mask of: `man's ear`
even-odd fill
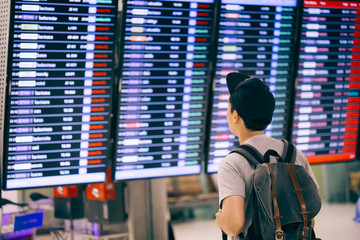
[[[236,110],[235,109],[233,116],[234,123],[239,123],[237,122],[242,121],[242,119]]]

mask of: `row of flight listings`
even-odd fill
[[[39,2],[27,0],[11,1],[10,33],[3,160],[3,189],[16,189],[100,182],[106,180],[106,169],[111,166],[113,180],[124,180],[195,174],[199,174],[204,164],[207,173],[215,173],[219,163],[238,142],[228,129],[226,114],[228,94],[225,78],[228,72],[238,71],[264,79],[277,100],[273,121],[266,131],[267,136],[290,139],[306,154],[310,163],[338,162],[355,160],[359,133],[360,87],[360,3],[351,1],[241,0],[124,1],[120,22],[117,17],[119,3],[115,0],[46,0]]]

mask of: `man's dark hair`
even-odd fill
[[[237,101],[239,97],[238,94],[235,93],[230,96],[229,101],[231,105],[231,112],[236,111],[239,115],[244,121],[246,128],[252,131],[261,131],[265,129],[270,123],[267,119],[263,118],[259,119],[255,119],[256,121],[257,122],[250,121],[246,121],[239,113],[240,111],[236,109],[236,106],[241,107],[235,103],[239,101]]]
[[[235,72],[227,74],[227,84],[229,89],[230,95],[229,101],[231,105],[231,111],[236,110],[239,115],[244,121],[245,126],[250,130],[255,131],[259,131],[263,130],[271,123],[273,114],[275,107],[275,100],[267,85],[261,80],[257,78],[248,76],[240,73]]]

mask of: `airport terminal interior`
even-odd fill
[[[215,215],[219,208],[218,168],[220,163],[239,143],[239,139],[230,132],[227,119],[229,92],[226,76],[233,71],[261,79],[275,98],[275,108],[271,122],[263,132],[269,137],[288,140],[304,153],[318,182],[322,208],[315,218],[315,233],[323,240],[360,239],[360,0],[95,0],[0,0],[0,180],[0,238],[6,240],[62,239],[81,240],[93,239],[170,240],[221,239],[221,232],[215,225]]]

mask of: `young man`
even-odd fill
[[[264,135],[264,129],[271,123],[273,114],[275,107],[275,100],[267,85],[258,78],[252,77],[236,72],[228,73],[226,78],[227,84],[230,94],[227,113],[228,124],[232,134],[238,137],[240,144],[248,144],[256,148],[262,155],[269,149],[273,149],[281,155],[285,144],[281,141]],[[232,153],[222,160],[219,166],[218,174],[219,190],[219,200],[222,207],[216,214],[216,223],[217,227],[227,234],[229,239],[238,239],[240,232],[243,236],[247,236],[248,230],[252,223],[253,209],[253,180],[252,175],[255,170],[242,155],[236,153]],[[312,171],[305,157],[301,151],[297,150],[297,152],[295,164],[303,165],[318,186]],[[274,158],[270,161],[276,161]]]

